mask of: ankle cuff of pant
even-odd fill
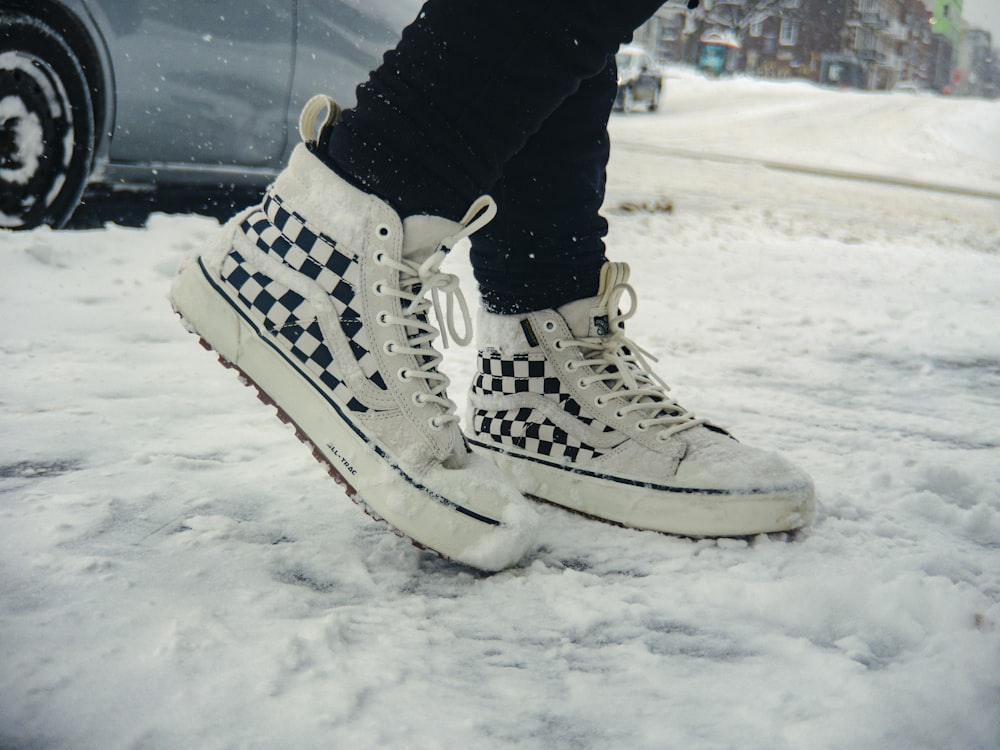
[[[596,295],[599,287],[601,269],[606,261],[602,226],[600,231],[568,241],[527,235],[515,240],[501,239],[484,233],[473,236],[470,258],[483,303],[488,311],[499,314],[517,314],[557,307],[572,301]],[[511,252],[510,247],[516,247],[518,252]]]
[[[490,275],[476,274],[480,284],[480,294],[484,308],[489,312],[497,314],[521,314],[558,307],[579,299],[595,296],[599,288],[600,265],[593,269],[575,268],[571,270],[562,270],[561,273],[568,278],[562,283],[552,283],[552,275],[521,281],[507,277],[502,278],[503,284],[491,283]]]
[[[381,140],[362,137],[354,127],[352,119],[353,111],[344,112],[344,120],[335,126],[324,130],[313,152],[333,171],[352,185],[385,201],[403,218],[419,214],[437,215],[456,221],[461,218],[471,202],[407,156]]]

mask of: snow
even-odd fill
[[[10,233],[0,236],[6,267],[0,286],[4,325],[0,395],[0,747],[23,748],[685,748],[995,748],[1000,746],[1000,235],[1000,103],[825,91],[806,84],[671,79],[660,114],[614,117],[608,205],[610,257],[629,261],[640,304],[629,335],[660,357],[658,368],[682,405],[727,427],[747,443],[778,449],[813,474],[821,505],[816,522],[804,533],[728,540],[690,540],[617,528],[544,506],[539,547],[516,569],[485,577],[419,550],[359,512],[285,427],[181,328],[164,297],[178,263],[218,230],[209,218],[154,215],[145,229]],[[768,160],[936,183],[936,190],[769,168]],[[445,358],[458,402],[473,369],[473,350],[451,348]],[[474,288],[462,249],[445,266]],[[617,210],[626,201],[654,206],[649,212]],[[995,197],[954,192],[964,184]],[[666,195],[674,211],[655,208]]]

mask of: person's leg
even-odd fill
[[[514,314],[480,313],[477,327],[478,363],[469,398],[469,443],[493,459],[522,492],[589,515],[632,527],[693,536],[739,536],[796,529],[809,522],[815,505],[811,478],[778,455],[742,445],[721,428],[683,408],[669,396],[669,389],[650,367],[645,351],[625,336],[625,321],[635,313],[636,294],[628,283],[629,269],[623,262],[604,264],[596,294],[555,307]]]
[[[606,69],[609,57],[663,2],[658,0],[429,0],[395,49],[386,54],[384,62],[358,90],[357,103],[321,141],[318,152],[342,177],[384,199],[403,216],[424,213],[458,219],[474,198],[490,191],[504,174],[511,160],[581,85]]]
[[[472,239],[472,261],[487,312],[480,314],[478,371],[470,395],[471,444],[494,459],[522,491],[590,515],[639,528],[694,535],[740,535],[795,529],[808,521],[813,509],[813,489],[809,477],[776,455],[738,444],[725,430],[695,416],[673,401],[637,346],[624,336],[624,319],[633,315],[635,303],[625,263],[605,263],[603,239],[607,226],[600,214],[608,153],[607,122],[617,89],[613,62],[602,73],[583,82],[505,166],[502,178],[490,191],[499,205],[498,217]],[[629,311],[623,316],[619,304],[624,294],[633,296]]]
[[[481,569],[496,570],[517,563],[532,543],[535,515],[515,489],[483,458],[471,455],[446,390],[450,381],[437,369],[442,358],[433,345],[439,333],[429,320],[432,306],[441,325],[462,336],[439,311],[438,297],[450,316],[458,279],[440,270],[446,249],[488,219],[491,203],[484,199],[462,223],[424,215],[403,219],[383,201],[345,182],[300,145],[261,203],[235,216],[212,243],[181,271],[171,290],[171,301],[189,329],[243,375],[313,449],[314,454],[368,509],[422,546]]]
[[[398,47],[359,92],[358,105],[337,125],[326,121],[316,134],[318,109],[306,106],[305,139],[260,204],[231,219],[217,240],[181,272],[172,290],[172,302],[188,326],[259,389],[296,426],[321,460],[380,516],[423,545],[480,568],[497,569],[515,563],[529,546],[535,517],[519,495],[486,459],[469,455],[433,344],[439,332],[428,320],[433,306],[440,327],[460,338],[437,304],[451,312],[458,279],[439,270],[448,248],[489,221],[496,207],[491,198],[476,199],[499,181],[504,165],[583,82],[600,71],[619,40],[656,8],[659,0],[620,0],[614,4],[592,0],[431,0]]]
[[[522,313],[553,307],[597,293],[600,271],[605,261],[604,239],[608,224],[599,212],[604,198],[606,168],[611,147],[606,126],[618,87],[613,55],[609,55],[605,69],[587,81],[548,118],[543,126],[505,166],[503,176],[489,191],[498,204],[497,218],[472,238],[471,260],[485,308],[493,313]]]
[[[582,84],[600,74],[619,41],[660,4],[646,0],[556,0],[544,5],[531,0],[433,0],[360,93],[358,104],[337,126],[326,122],[317,137],[310,117],[307,138],[261,203],[232,219],[216,242],[183,270],[172,291],[173,303],[191,329],[248,377],[299,429],[334,473],[390,523],[425,546],[481,568],[496,569],[516,562],[529,545],[533,519],[511,486],[468,454],[433,344],[439,332],[427,319],[433,305],[440,328],[454,329],[440,314],[436,297],[456,295],[457,279],[439,269],[448,248],[489,221],[496,204],[489,197],[473,200],[499,182],[506,166]],[[557,327],[528,344],[538,351],[512,354],[514,373],[533,356],[530,373],[562,363],[560,332],[581,338],[599,317],[562,309],[569,333]],[[645,422],[628,429],[677,432],[671,419],[630,403],[617,408]],[[495,315],[505,321],[490,330],[512,341],[507,324],[524,333],[550,319]],[[598,388],[615,389],[608,374],[630,370],[601,362],[582,365]],[[487,433],[482,412],[496,412],[504,382],[497,381],[477,407],[478,430]],[[621,289],[617,283],[597,289],[605,325],[605,334]],[[616,423],[605,423],[607,431],[625,435],[629,456],[646,445]],[[631,385],[627,393],[617,390],[608,400],[661,398]],[[621,348],[617,339],[579,345],[613,353]],[[703,461],[687,464],[697,471],[707,470]],[[584,414],[581,423],[596,426],[596,419]],[[693,444],[671,445],[675,453]],[[487,453],[496,447],[479,440]],[[544,377],[544,389],[557,381]],[[497,362],[499,375],[509,364]]]

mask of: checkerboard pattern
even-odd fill
[[[606,433],[615,429],[582,414],[580,404],[563,390],[561,381],[544,355],[518,354],[505,358],[494,350],[482,350],[478,357],[478,371],[471,390],[478,395],[515,395],[521,393],[531,393],[541,395],[554,401],[566,412],[584,425],[599,428]],[[473,417],[474,430],[482,437],[489,437],[502,444],[511,445],[544,455],[575,461],[579,458],[594,458],[602,454],[596,449],[571,436],[531,408],[521,408],[516,410],[492,411],[477,410]]]
[[[388,388],[371,351],[372,343],[359,314],[353,305],[360,278],[357,256],[345,254],[331,238],[308,228],[301,216],[285,209],[277,195],[267,194],[260,208],[245,219],[240,227],[248,239],[262,251],[280,260],[288,268],[313,280],[329,295],[338,314],[340,326],[359,365],[368,379],[382,391]],[[332,354],[324,341],[313,305],[303,296],[257,269],[238,250],[232,250],[222,263],[221,276],[235,291],[238,298],[263,328],[284,343],[290,353],[355,412],[367,411],[367,407],[358,401],[335,373]]]
[[[285,265],[315,281],[331,298],[337,311],[341,328],[348,340],[350,347],[364,374],[380,389],[386,390],[385,382],[378,371],[375,358],[371,355],[372,343],[362,323],[360,314],[352,305],[361,278],[356,254],[345,254],[333,239],[322,233],[317,233],[308,228],[302,216],[285,208],[277,195],[267,193],[260,209],[249,216],[241,226],[248,239],[264,252],[279,257]]]
[[[236,290],[238,298],[258,319],[262,319],[264,328],[285,344],[289,352],[343,402],[356,412],[366,412],[368,407],[358,401],[331,369],[333,358],[328,348],[323,342],[323,336],[310,304],[304,298],[262,274],[251,270],[243,257],[236,251],[232,251],[223,264],[222,278]]]
[[[479,371],[473,385],[474,392],[485,394],[497,394],[533,393],[556,397],[557,402],[569,398],[569,394],[562,394],[560,379],[553,374],[543,355],[533,359],[530,354],[518,354],[508,358],[503,358],[494,350],[479,351],[478,359]]]
[[[516,410],[494,411],[475,410],[473,417],[473,425],[478,438],[490,437],[494,442],[519,448],[535,454],[571,462],[581,459],[591,459],[599,457],[601,453],[592,447],[571,437],[567,433],[531,408],[521,408]]]

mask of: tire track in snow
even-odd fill
[[[820,166],[779,161],[763,158],[749,157],[713,152],[704,152],[615,139],[614,148],[630,152],[747,166],[762,166],[769,169],[841,179],[906,187],[927,191],[970,197],[991,199],[1000,201],[1000,191],[935,182],[930,182],[895,176],[866,173]]]

